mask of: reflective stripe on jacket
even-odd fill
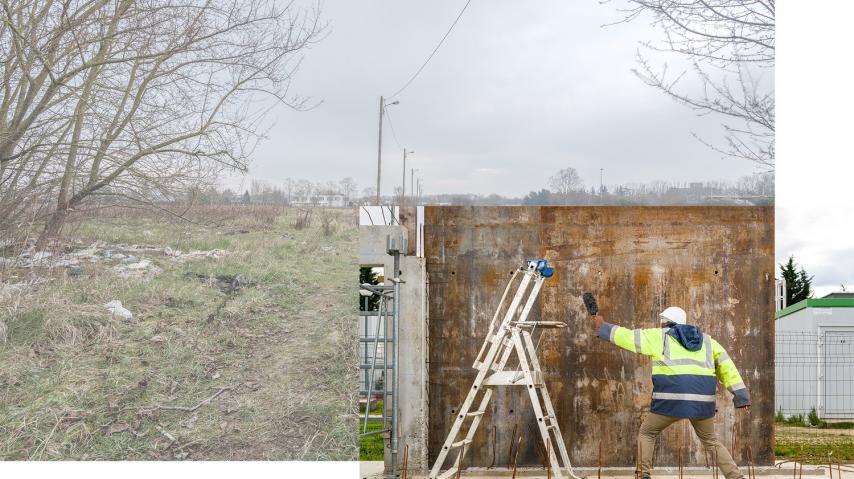
[[[749,395],[735,364],[721,345],[707,334],[703,334],[703,345],[698,351],[688,351],[673,337],[668,334],[669,328],[629,329],[604,322],[599,331],[599,337],[631,352],[652,357],[652,370],[653,390],[651,412],[668,416],[687,418],[707,418],[715,415],[715,396],[717,380],[733,394],[734,406],[739,407],[750,405]]]

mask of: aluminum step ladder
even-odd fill
[[[446,479],[455,475],[460,469],[468,446],[473,442],[474,436],[491,399],[494,387],[505,386],[524,387],[528,392],[545,450],[549,451],[549,462],[555,478],[563,479],[565,470],[569,477],[580,479],[574,474],[551,400],[543,380],[543,376],[532,339],[532,333],[535,328],[564,328],[566,323],[544,321],[534,322],[527,319],[545,279],[553,275],[553,269],[548,267],[546,260],[529,260],[526,267],[519,268],[510,279],[490,324],[488,333],[473,365],[478,373],[460,409],[430,472],[429,479]],[[519,370],[504,370],[514,350],[519,358]],[[508,307],[504,308],[508,293],[519,275],[518,288]],[[450,468],[442,472],[442,467],[452,450],[456,456]],[[496,327],[496,322],[503,311],[501,323]],[[472,406],[479,398],[478,407],[472,411]]]

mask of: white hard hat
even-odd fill
[[[672,322],[678,324],[686,324],[686,313],[681,307],[672,306],[667,308],[660,313],[660,318],[662,323]]]

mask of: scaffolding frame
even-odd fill
[[[406,252],[407,242],[402,236],[395,237],[387,236],[386,252],[393,258],[393,269],[391,277],[386,274],[386,282],[392,283],[380,285],[360,284],[360,291],[365,307],[360,313],[364,334],[360,334],[360,343],[365,345],[360,348],[360,370],[368,371],[366,378],[360,378],[360,399],[365,399],[365,413],[360,422],[360,438],[378,434],[387,435],[389,441],[387,445],[391,454],[391,471],[386,471],[385,478],[398,477],[399,434],[398,421],[399,374],[397,366],[399,361],[398,341],[400,326],[399,316],[400,306],[400,286],[403,282],[400,276],[400,256]],[[371,417],[370,410],[375,394],[383,399],[382,415],[378,417]],[[372,311],[368,309],[369,299],[372,295],[380,299],[377,311]],[[384,427],[377,431],[368,431],[368,422],[381,421]],[[375,388],[377,371],[383,370],[382,388]],[[382,346],[382,364],[377,364],[380,343]],[[371,324],[371,317],[376,317],[376,325]],[[372,328],[375,334],[370,334]],[[392,402],[389,406],[389,396]],[[369,354],[372,346],[373,353]]]

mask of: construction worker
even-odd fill
[[[640,428],[638,440],[641,448],[641,479],[649,479],[656,437],[667,427],[683,418],[689,419],[696,433],[707,451],[717,458],[717,464],[727,479],[744,479],[730,453],[715,434],[714,425],[716,384],[718,380],[733,394],[734,407],[739,408],[750,408],[749,394],[734,363],[722,346],[707,334],[703,334],[698,327],[686,324],[686,312],[679,307],[671,306],[660,313],[662,328],[630,329],[608,323],[598,313],[593,316],[599,337],[631,352],[652,356],[652,372],[653,390],[651,407]]]

